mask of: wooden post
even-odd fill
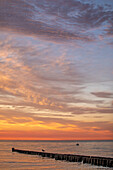
[[[21,150],[13,148],[12,147],[12,152],[16,152],[25,154],[38,155],[44,157],[45,157],[55,158],[55,160],[64,160],[72,162],[82,162],[83,160],[83,163],[88,163],[94,165],[109,167],[113,167],[113,158],[101,157],[87,156],[81,155],[65,154],[52,153],[42,152],[38,152],[25,150]]]

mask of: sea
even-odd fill
[[[30,141],[22,140],[12,140],[8,141],[4,140],[0,140],[0,170],[112,170],[113,168],[99,166],[89,165],[91,164],[86,164],[75,162],[69,162],[57,160],[50,158],[42,157],[37,155],[33,155],[21,154],[16,152],[12,152],[12,148],[27,150],[38,151],[42,151],[43,148],[46,151],[44,152],[60,153],[77,154],[81,155],[98,156],[112,157],[113,159],[113,141],[40,141],[34,140],[36,141],[28,140]],[[79,146],[76,146],[76,143],[79,143]]]

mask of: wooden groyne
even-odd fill
[[[24,154],[37,155],[44,157],[53,158],[56,160],[63,160],[73,162],[81,162],[94,165],[108,167],[113,167],[113,158],[105,157],[88,156],[81,155],[67,154],[65,154],[52,153],[44,152],[37,152],[35,151],[21,150],[13,148],[12,148],[12,152],[16,152]]]

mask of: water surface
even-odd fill
[[[106,170],[111,170],[112,168],[105,167],[99,166],[93,166],[88,164],[84,164],[75,162],[71,162],[61,161],[49,158],[45,158],[35,155],[31,155],[21,154],[14,152],[12,152],[12,147],[19,149],[22,149],[36,151],[41,151],[43,147],[47,152],[60,153],[79,154],[83,155],[98,156],[113,157],[113,141],[78,141],[80,145],[76,147],[76,141],[0,141],[0,170],[10,170],[14,169],[25,170],[76,170],[101,170],[99,169]]]

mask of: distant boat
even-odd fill
[[[79,143],[77,143],[76,146],[79,146]]]
[[[42,153],[43,152],[46,150],[42,149]]]

